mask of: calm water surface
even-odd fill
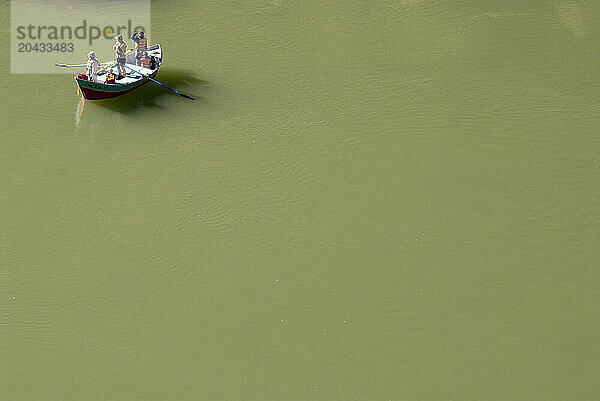
[[[600,2],[579,0],[484,1],[412,0],[368,1],[153,1],[151,40],[162,44],[167,58],[157,78],[199,99],[189,103],[151,84],[115,101],[79,104],[70,75],[9,75],[8,2],[1,2],[0,114],[2,121],[0,268],[0,401],[190,400],[547,401],[600,400],[600,314],[600,95]]]

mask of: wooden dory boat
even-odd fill
[[[114,63],[109,67],[103,70],[98,73],[97,82],[94,82],[77,77],[73,77],[81,91],[84,98],[94,100],[111,98],[125,94],[143,85],[149,81],[149,78],[154,78],[162,62],[163,55],[161,47],[158,43],[149,47],[147,51],[149,56],[154,57],[155,61],[155,69],[149,69],[136,65],[135,52],[132,52],[126,55],[126,66],[127,76],[122,79],[117,79],[114,84],[110,83],[106,83],[106,77],[110,71],[116,76],[118,75],[117,67]]]

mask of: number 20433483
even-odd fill
[[[36,43],[27,43],[20,42],[18,45],[18,52],[22,53],[39,52],[73,52],[74,48],[74,44],[69,42],[57,43],[46,42]]]

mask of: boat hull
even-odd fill
[[[80,88],[82,94],[85,99],[94,100],[98,100],[111,98],[123,95],[147,83],[149,80],[147,77],[135,82],[123,85],[117,84],[112,84],[96,83],[86,80],[81,79],[76,77],[75,79],[79,88]],[[157,74],[158,70],[156,70],[148,77],[152,78]]]

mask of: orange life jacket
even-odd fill
[[[136,44],[136,48],[141,49],[146,49],[147,47],[147,38],[139,38],[138,36],[138,43]]]
[[[147,68],[150,69],[151,67],[151,58],[149,57],[144,57],[142,58],[141,59],[141,65],[143,68]]]

